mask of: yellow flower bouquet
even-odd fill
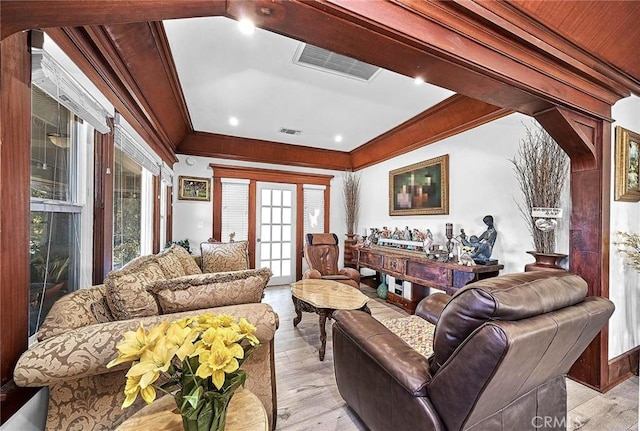
[[[147,331],[141,324],[136,331],[126,332],[122,341],[117,344],[118,356],[106,366],[110,367],[127,362],[133,362],[126,375],[124,408],[130,406],[139,395],[149,404],[156,399],[156,390],[173,395],[186,431],[224,430],[227,408],[234,391],[245,383],[248,374],[239,368],[259,342],[255,335],[256,327],[243,318],[236,320],[230,315],[206,313],[193,317],[189,317],[170,322],[166,321]],[[163,374],[168,378],[161,385],[157,382]],[[177,392],[171,393],[169,389],[178,385]]]

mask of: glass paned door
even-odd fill
[[[257,209],[256,220],[257,226],[256,267],[269,267],[274,273],[268,285],[288,284],[295,281],[295,219],[295,210],[296,184],[265,183],[258,182],[257,187]]]

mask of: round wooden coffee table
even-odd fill
[[[170,395],[165,395],[137,412],[118,427],[115,431],[183,431],[182,416],[173,412],[176,408],[175,399]],[[246,389],[239,388],[233,396],[228,407],[225,431],[269,431],[269,426],[267,415],[263,405],[256,395]]]
[[[339,310],[361,310],[371,314],[369,309],[366,304],[369,298],[358,290],[352,287],[332,280],[314,279],[304,279],[291,284],[292,299],[295,307],[296,315],[293,321],[294,328],[300,323],[302,316],[302,312],[313,312],[319,314],[319,322],[321,346],[319,352],[319,357],[320,361],[324,361],[326,346],[326,319],[332,317],[334,311]]]

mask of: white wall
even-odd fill
[[[610,255],[610,278],[609,297],[617,307],[609,322],[609,359],[614,358],[640,344],[640,274],[626,265],[623,255],[616,251],[617,246],[612,243]],[[611,209],[611,242],[620,241],[617,231],[640,233],[640,202],[628,202],[614,201],[615,143],[615,133],[612,127],[612,150]],[[620,101],[613,106],[612,115],[615,121],[613,127],[620,126],[640,134],[640,97],[632,96]]]
[[[523,271],[524,264],[534,262],[533,258],[524,252],[535,249],[524,220],[519,213],[516,203],[522,200],[510,160],[516,155],[519,143],[525,134],[525,126],[535,124],[531,118],[520,114],[513,114],[501,119],[362,170],[361,185],[363,190],[359,232],[366,228],[387,226],[391,229],[398,227],[402,229],[406,226],[423,230],[428,228],[433,232],[435,244],[445,244],[445,223],[453,223],[455,235],[463,227],[468,235],[480,235],[486,228],[481,219],[486,215],[493,215],[498,235],[492,256],[505,266],[502,274]],[[449,215],[389,216],[389,171],[445,154],[449,154],[449,180],[450,210]],[[557,252],[568,253],[568,199],[564,199],[565,218],[560,220],[557,235]]]

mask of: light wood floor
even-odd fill
[[[292,322],[295,313],[288,286],[276,286],[267,288],[264,301],[272,306],[279,316],[280,325],[275,337],[275,357],[276,361],[278,416],[276,430],[289,431],[350,431],[367,429],[346,406],[337,389],[334,375],[331,336],[331,323],[327,322],[327,346],[325,360],[319,362],[318,351],[320,344],[317,314],[303,313],[302,322],[294,329]],[[568,379],[568,430],[595,431],[638,431],[638,376],[624,382],[604,395]],[[377,298],[373,289],[363,285],[362,292],[375,299],[367,303],[374,317],[380,319],[407,316],[404,311]]]

